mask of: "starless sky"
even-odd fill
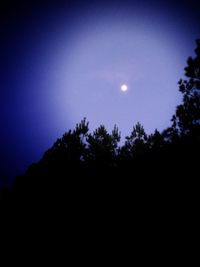
[[[195,39],[200,37],[199,9],[198,1],[150,1],[141,0],[125,1],[33,1],[6,1],[7,5],[1,8],[0,79],[0,150],[1,154],[0,169],[1,184],[13,176],[23,173],[29,164],[40,159],[43,153],[47,149],[67,130],[72,127],[84,117],[89,120],[91,131],[103,123],[110,132],[115,123],[119,126],[123,137],[130,134],[133,125],[138,121],[142,123],[147,133],[153,132],[156,128],[161,131],[170,125],[170,121],[176,106],[181,100],[177,84],[178,80],[183,77],[187,57],[192,55],[195,47]],[[126,84],[129,89],[125,92],[121,91],[121,84]]]

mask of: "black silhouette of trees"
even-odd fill
[[[200,40],[196,40],[197,46],[195,50],[196,58],[189,57],[187,61],[187,66],[185,69],[185,74],[188,79],[182,80],[182,79],[178,82],[180,91],[183,95],[183,103],[176,108],[176,114],[173,119],[174,126],[177,126],[181,134],[187,134],[192,132],[193,133],[199,134],[200,120]]]
[[[127,136],[126,139],[124,146],[121,149],[122,157],[129,158],[133,158],[141,156],[144,156],[148,149],[147,141],[148,139],[147,135],[144,130],[143,126],[138,122],[137,123],[133,128],[132,132],[131,132],[130,136]]]
[[[156,129],[152,135],[151,133],[148,137],[148,141],[147,142],[148,148],[154,152],[155,153],[159,151],[159,150],[163,148],[164,142],[164,138],[163,134],[162,134]]]
[[[88,145],[87,162],[88,162],[93,165],[93,164],[100,166],[108,166],[106,167],[113,166],[115,163],[118,151],[118,144],[120,140],[120,134],[118,129],[115,125],[111,134],[108,133],[106,129],[102,124],[100,127],[95,130],[93,134],[89,134],[87,139]]]

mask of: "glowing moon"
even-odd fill
[[[126,84],[122,84],[124,85],[121,85],[121,91],[126,92],[128,90],[128,86]]]

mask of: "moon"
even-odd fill
[[[128,90],[128,86],[126,84],[122,84],[121,86],[121,90],[122,92],[126,92]]]

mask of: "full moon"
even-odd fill
[[[128,90],[128,86],[126,84],[122,84],[124,85],[121,85],[121,91],[126,92]]]

